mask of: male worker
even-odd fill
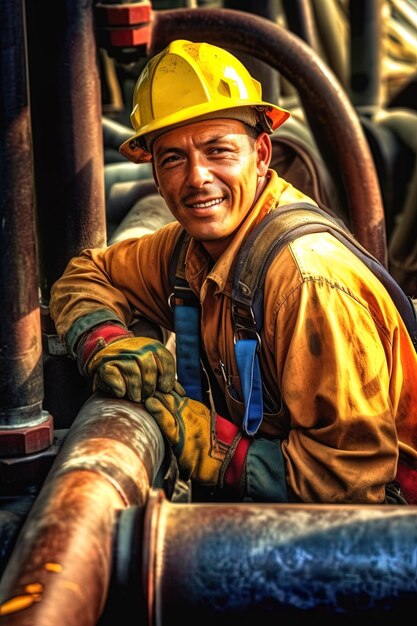
[[[57,330],[83,373],[94,378],[95,388],[145,405],[172,446],[182,477],[213,491],[212,498],[254,501],[324,503],[386,503],[386,487],[396,479],[399,450],[410,465],[416,464],[415,442],[407,424],[417,422],[417,357],[407,331],[384,287],[354,254],[329,233],[308,234],[287,245],[271,264],[264,282],[264,321],[259,345],[265,404],[257,427],[251,431],[244,420],[245,410],[235,351],[231,301],[231,277],[236,255],[246,238],[271,210],[299,200],[313,202],[269,168],[271,156],[270,134],[286,120],[289,112],[262,100],[260,86],[234,56],[214,45],[177,40],[149,61],[137,82],[131,118],[135,135],[120,147],[122,154],[135,163],[152,162],[154,181],[176,220],[141,238],[123,240],[104,249],[88,249],[72,260],[52,290],[50,308]],[[127,329],[135,311],[163,328],[173,331],[171,257],[182,229],[191,237],[185,260],[185,277],[201,304],[200,332],[206,368],[213,385],[221,389],[222,406],[213,407],[208,394],[204,403],[184,395],[188,380],[176,380],[174,355],[159,341],[134,335]]]

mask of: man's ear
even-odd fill
[[[271,161],[272,155],[272,144],[271,140],[269,136],[266,132],[261,132],[256,139],[255,147],[257,154],[257,171],[258,177],[265,176],[269,167]]]

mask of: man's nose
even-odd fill
[[[189,161],[188,176],[188,183],[189,185],[197,188],[203,186],[205,183],[213,181],[213,176],[211,171],[207,164],[201,159],[195,158]]]

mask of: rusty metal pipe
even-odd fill
[[[25,450],[25,435],[30,431],[32,441],[28,445],[32,453],[48,446],[50,442],[51,418],[42,408],[43,390],[42,351],[35,238],[33,226],[34,215],[33,185],[28,96],[26,85],[26,54],[24,38],[24,8],[21,1],[0,0],[0,40],[1,44],[0,65],[1,96],[0,135],[0,247],[1,251],[0,366],[0,455],[17,453]]]
[[[94,0],[46,0],[40,4],[26,0],[29,80],[31,107],[38,237],[39,279],[42,305],[49,305],[50,287],[62,274],[69,260],[85,248],[105,245],[106,239],[102,118],[100,84],[92,6]]]
[[[6,616],[8,626],[81,626],[95,626],[102,611],[107,596],[111,569],[112,544],[116,513],[132,505],[143,507],[147,499],[149,488],[162,463],[164,451],[164,444],[159,430],[149,414],[139,405],[94,394],[81,409],[69,431],[63,446],[27,517],[17,540],[16,546],[6,566],[0,585],[0,616]]]
[[[205,41],[237,51],[247,53],[277,69],[298,91],[313,134],[326,162],[336,181],[341,181],[350,215],[350,226],[358,240],[385,265],[387,265],[387,251],[384,212],[378,180],[370,150],[357,115],[339,82],[315,52],[300,39],[277,24],[258,16],[228,9],[178,9],[155,12],[148,52],[150,56],[159,51],[173,39],[181,38]]]
[[[264,625],[352,625],[352,619],[375,619],[389,616],[393,618],[413,608],[417,594],[415,567],[417,559],[417,507],[338,505],[200,504],[172,503],[166,500],[160,492],[153,490],[146,509],[144,544],[149,546],[147,561],[139,565],[145,575],[144,584],[150,625],[198,624],[202,617],[218,626],[234,624],[252,626],[255,622]]]
[[[36,205],[36,226],[41,314],[41,322],[44,344],[44,407],[53,414],[55,424],[59,429],[69,426],[85,399],[85,383],[78,374],[75,363],[56,355],[53,346],[59,346],[48,308],[51,286],[62,274],[69,260],[80,253],[83,248],[104,246],[107,242],[104,185],[103,138],[100,82],[93,14],[93,0],[45,0],[39,4],[26,0],[26,27],[32,134]],[[63,394],[69,399],[65,402],[61,401]]]

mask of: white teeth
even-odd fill
[[[218,199],[217,199],[209,201],[202,203],[196,203],[191,206],[194,208],[207,208],[211,206],[213,206],[222,202],[222,200],[224,199],[220,198]]]

